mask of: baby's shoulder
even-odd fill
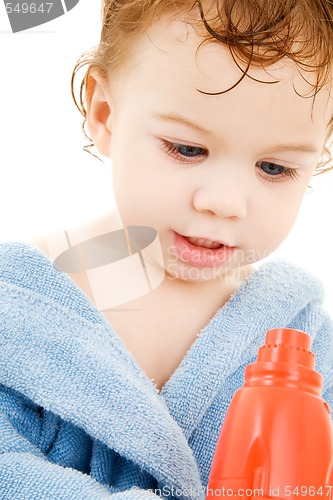
[[[27,242],[29,244],[38,249],[48,256],[50,256],[50,253],[49,248],[47,242],[47,238],[45,234],[41,234],[41,235],[36,236]]]

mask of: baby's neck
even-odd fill
[[[251,268],[246,268],[236,279],[220,280],[213,283],[189,283],[167,279],[156,289],[140,298],[113,309],[102,312],[142,369],[153,382],[157,389],[161,389],[177,368],[203,328],[207,325],[219,308],[223,306],[251,272]]]

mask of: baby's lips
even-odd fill
[[[4,0],[6,10],[13,33],[23,31],[46,23],[63,15],[75,7],[79,2],[79,0],[64,0],[65,11],[61,0],[53,0],[52,2],[41,0],[25,0],[24,2],[17,0],[10,2]]]

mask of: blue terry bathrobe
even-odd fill
[[[280,261],[262,264],[216,314],[201,332],[181,363],[159,394],[107,321],[68,276],[54,269],[51,261],[42,253],[29,245],[17,243],[0,244],[0,498],[20,500],[35,499],[56,500],[141,499],[161,497],[171,499],[203,499],[218,435],[233,394],[242,385],[245,366],[255,360],[258,347],[262,344],[267,330],[276,327],[290,327],[307,331],[313,338],[312,349],[317,359],[317,369],[324,377],[323,397],[333,409],[333,324],[321,307],[323,291],[319,281],[293,265]]]

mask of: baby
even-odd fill
[[[3,498],[94,499],[114,497],[121,499],[143,498],[204,499],[217,438],[233,394],[242,384],[245,365],[253,361],[268,328],[291,326],[311,334],[319,372],[324,376],[323,398],[333,407],[333,324],[321,307],[323,292],[319,281],[292,264],[274,260],[255,269],[252,265],[275,250],[291,230],[304,194],[314,173],[327,168],[325,160],[332,129],[333,4],[327,0],[227,0],[200,2],[149,0],[103,1],[103,27],[99,47],[81,58],[73,74],[87,64],[87,71],[81,87],[80,105],[92,141],[101,155],[111,158],[115,199],[123,227],[148,227],[156,229],[163,258],[164,282],[120,308],[100,311],[93,305],[85,277],[61,273],[43,253],[26,244],[5,244],[0,247],[1,306],[0,489]]]

